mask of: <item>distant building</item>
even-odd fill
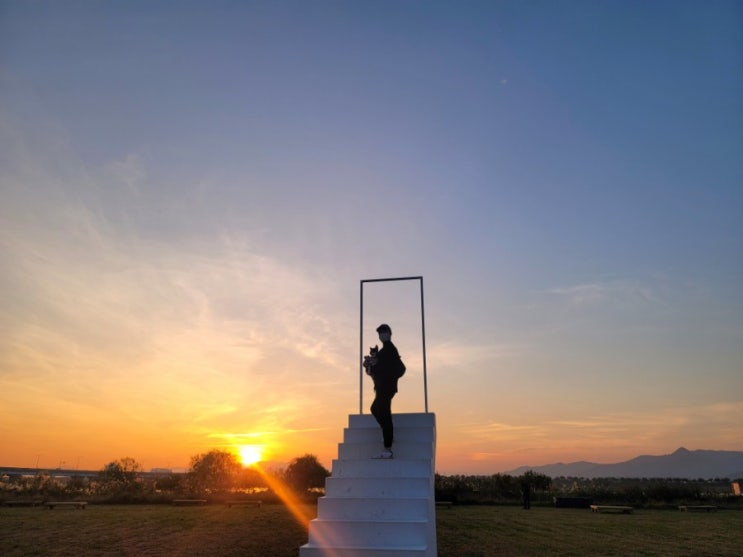
[[[741,485],[743,482],[742,480],[732,481],[732,486],[733,494],[736,496],[740,496],[742,495],[741,490]]]

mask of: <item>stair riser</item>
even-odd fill
[[[409,427],[422,427],[431,428],[435,427],[435,419],[434,414],[397,414],[393,413],[393,421],[396,426]],[[354,428],[379,427],[376,420],[371,414],[365,414],[361,415],[349,415],[349,427]]]
[[[395,459],[367,459],[345,460],[334,460],[332,464],[332,476],[339,478],[347,477],[366,478],[389,477],[429,477],[433,471],[431,460],[409,459],[403,459],[399,457]]]
[[[381,441],[370,443],[342,443],[338,445],[339,460],[379,457],[382,447]],[[393,448],[395,459],[420,458],[433,459],[433,443],[423,443],[405,442],[403,443],[394,443]]]
[[[317,519],[310,522],[309,529],[309,543],[319,545],[335,547],[349,547],[353,546],[370,547],[382,547],[393,548],[397,547],[426,546],[427,527],[424,522],[375,522],[325,521]]]
[[[417,520],[427,519],[429,515],[429,501],[423,498],[415,499],[397,499],[391,500],[387,499],[359,498],[333,498],[323,497],[318,500],[317,517],[321,519],[376,520],[396,520],[400,519]]]
[[[326,497],[369,497],[394,498],[427,497],[431,495],[432,489],[432,479],[426,478],[370,478],[364,479],[342,478],[330,477],[326,479]]]
[[[431,429],[423,428],[396,428],[394,430],[394,439],[395,443],[412,441],[413,442],[426,442],[433,443],[434,439],[434,434]],[[347,427],[344,432],[343,442],[374,442],[382,444],[382,433],[380,428],[349,429]]]
[[[427,550],[422,548],[420,549],[407,549],[397,548],[393,549],[373,548],[322,548],[305,545],[300,548],[300,557],[401,557],[427,557]]]

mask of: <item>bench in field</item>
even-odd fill
[[[454,502],[450,501],[436,501],[435,503],[436,507],[440,507],[451,508]]]
[[[230,501],[226,501],[226,505],[229,509],[233,506],[257,506],[262,507],[262,500],[232,500]]]
[[[633,513],[633,507],[629,506],[603,505],[590,505],[591,512],[611,512],[618,513],[629,514]]]
[[[70,507],[83,510],[87,507],[87,502],[81,501],[67,501],[65,502],[43,502],[43,506],[45,506],[51,510],[57,507]]]
[[[717,510],[717,507],[713,505],[683,505],[678,507],[680,511],[697,512],[713,512]]]
[[[206,505],[207,501],[204,499],[176,499],[178,500],[173,500],[173,504],[177,506],[201,506]]]

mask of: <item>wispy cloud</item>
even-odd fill
[[[661,303],[662,299],[658,294],[656,288],[639,280],[616,279],[608,281],[599,281],[549,289],[548,293],[567,300],[573,304],[580,305],[615,303]]]
[[[64,403],[74,408],[73,414],[86,416],[85,429],[93,436],[112,427],[112,422],[138,424],[143,438],[152,426],[194,436],[190,443],[208,443],[213,430],[245,431],[245,424],[290,434],[308,413],[322,415],[322,397],[307,397],[306,384],[323,385],[323,396],[333,398],[346,387],[338,372],[348,350],[333,340],[333,282],[276,252],[268,253],[250,228],[212,222],[206,227],[191,229],[189,237],[173,238],[168,221],[172,212],[148,195],[151,182],[145,162],[135,154],[93,169],[76,159],[64,141],[48,140],[32,147],[21,141],[0,172],[4,198],[0,244],[2,283],[0,357],[3,406],[23,420],[35,414],[50,420]],[[198,214],[198,208],[179,201],[186,214]],[[143,207],[142,200],[156,204]]]
[[[479,369],[482,364],[489,363],[515,356],[523,352],[526,346],[519,344],[505,344],[483,341],[478,343],[472,339],[459,338],[433,344],[430,349],[430,356],[437,366],[443,368],[455,367],[462,371]]]

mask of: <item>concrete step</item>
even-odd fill
[[[345,547],[323,548],[308,544],[300,547],[300,557],[402,557],[426,557],[429,555],[427,547],[405,548],[375,548],[353,547]]]
[[[343,460],[332,460],[332,476],[338,478],[348,477],[361,478],[419,477],[429,478],[433,472],[431,459],[403,459],[399,458],[389,459],[365,459]]]
[[[435,426],[435,414],[431,413],[393,413],[393,422],[396,427],[424,427],[431,428]],[[373,415],[369,414],[357,414],[353,415],[349,415],[349,427],[354,428],[362,428],[379,427]]]
[[[326,496],[318,499],[317,517],[322,519],[381,520],[413,519],[424,520],[428,518],[430,500],[424,497],[412,498],[397,498],[393,499],[383,498],[331,498]]]
[[[429,497],[433,494],[432,478],[410,477],[382,478],[366,478],[362,479],[352,478],[338,478],[330,476],[326,480],[326,497],[355,497],[393,498]]]
[[[425,427],[400,427],[394,426],[394,443],[415,442],[428,442],[433,443],[435,440],[435,434],[433,429]],[[381,430],[378,426],[375,428],[344,428],[343,442],[371,442],[382,443],[382,435]]]
[[[338,457],[340,460],[378,457],[381,454],[382,446],[381,438],[375,442],[367,443],[340,443],[338,446]],[[406,441],[402,442],[394,442],[393,449],[395,459],[420,458],[433,459],[434,453],[434,444],[431,442],[421,442]]]
[[[436,557],[436,544],[434,488],[436,430],[434,414],[393,414],[395,428],[394,459],[385,460],[376,458],[382,450],[381,429],[372,415],[349,415],[349,428],[344,429],[344,442],[338,445],[338,458],[332,463],[332,474],[325,481],[326,494],[318,500],[317,518],[309,523],[308,543],[300,548],[299,557]]]
[[[427,525],[425,520],[414,521],[410,520],[400,521],[366,521],[313,519],[309,525],[309,544],[321,546],[340,547],[380,547],[393,548],[418,547],[426,545]]]

